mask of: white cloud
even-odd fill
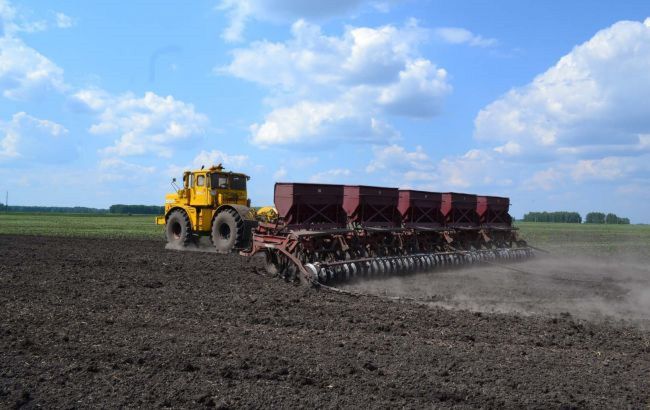
[[[352,172],[348,169],[342,168],[337,168],[314,174],[309,180],[310,182],[317,183],[333,183],[344,184],[349,182],[345,179],[351,176]]]
[[[463,188],[482,189],[492,191],[497,187],[509,186],[513,184],[512,178],[513,174],[512,170],[513,164],[506,161],[501,157],[489,151],[477,149],[471,149],[464,154],[459,156],[449,156],[439,161],[436,165],[436,174],[440,179],[440,184],[450,189]]]
[[[97,88],[85,88],[77,91],[69,97],[69,101],[74,108],[86,111],[97,112],[103,109],[113,98],[104,90]]]
[[[346,77],[346,83],[383,84],[394,81],[400,73],[417,54],[417,46],[424,38],[424,31],[417,26],[417,22],[413,20],[404,27],[400,29],[390,25],[375,28],[363,27],[347,29],[340,43],[343,47],[343,62],[341,66]]]
[[[375,28],[362,28],[347,27],[341,37],[324,36],[319,27],[300,20],[292,26],[293,38],[284,43],[254,42],[247,48],[234,50],[232,63],[217,70],[270,88],[271,96],[267,101],[274,107],[262,123],[255,123],[251,128],[253,143],[265,145],[309,144],[320,141],[343,140],[354,142],[387,142],[399,136],[383,117],[389,115],[430,118],[438,114],[444,97],[451,91],[445,71],[419,55],[418,48],[426,33],[413,20],[401,28],[386,26]]]
[[[8,0],[0,0],[0,36],[10,37],[19,32],[25,32],[32,33],[45,30],[47,27],[47,23],[43,21],[28,21],[14,8]]]
[[[477,35],[466,29],[457,27],[442,27],[434,30],[434,34],[442,41],[452,44],[465,44],[477,47],[489,47],[497,45],[498,41],[493,38],[485,38],[479,35]]]
[[[391,3],[395,3],[401,0],[389,0],[387,1],[377,1],[371,2],[372,7],[377,11],[385,14],[390,12],[393,4]]]
[[[55,16],[56,18],[56,24],[58,28],[62,28],[65,29],[74,26],[74,21],[72,18],[61,12],[57,12]]]
[[[28,21],[14,27],[16,32],[36,33],[48,30],[48,25],[47,21],[41,20],[37,21]]]
[[[376,28],[358,27],[347,27],[341,37],[327,36],[321,33],[320,27],[299,19],[291,26],[292,38],[286,42],[276,43],[265,41],[252,42],[248,48],[234,49],[232,62],[227,66],[216,70],[250,81],[269,86],[278,86],[292,90],[306,83],[311,88],[317,85],[327,88],[331,85],[387,84],[397,80],[400,72],[406,67],[406,63],[418,57],[418,45],[425,39],[425,31],[417,26],[417,22],[411,21],[405,27],[399,28],[389,25]],[[273,72],[273,77],[267,74]]]
[[[288,175],[292,175],[292,178],[303,175],[310,170],[314,168],[314,165],[320,161],[318,157],[303,156],[304,152],[300,154],[302,155],[296,156],[289,161],[279,167],[273,174],[273,181],[280,181],[285,179]]]
[[[433,160],[429,154],[421,147],[416,147],[415,151],[408,151],[405,147],[398,145],[393,145],[386,147],[374,147],[372,159],[366,167],[367,172],[380,175],[390,184],[406,187],[436,191],[444,191],[471,188],[475,189],[480,188],[492,190],[496,187],[513,186],[512,173],[513,166],[491,152],[485,150],[473,149],[462,155],[455,156],[451,155],[438,160]]]
[[[273,178],[276,181],[280,181],[287,176],[288,173],[286,168],[285,167],[281,167],[274,173]]]
[[[482,141],[502,142],[511,147],[521,146],[520,154],[541,155],[575,155],[604,156],[613,151],[623,154],[638,155],[646,148],[641,137],[650,133],[650,106],[647,102],[650,91],[650,26],[647,19],[645,23],[626,21],[619,22],[599,32],[587,42],[577,46],[556,64],[524,87],[514,89],[479,112],[475,120],[475,136]]]
[[[308,144],[316,145],[328,141],[380,142],[394,140],[400,136],[391,126],[375,118],[366,116],[358,112],[353,105],[340,102],[316,103],[304,101],[295,105],[274,110],[266,116],[264,124],[252,124],[251,129],[254,143],[262,146],[275,145]]]
[[[207,151],[203,150],[194,159],[193,163],[196,168],[200,168],[202,166],[210,167],[212,165],[216,165],[220,164],[234,172],[240,172],[238,170],[247,165],[249,158],[245,155],[231,155],[218,150]]]
[[[16,16],[16,11],[7,0],[0,0],[0,36],[7,35],[10,31],[10,26],[13,22]]]
[[[443,69],[437,68],[428,60],[420,59],[407,62],[405,69],[399,72],[399,81],[384,88],[379,95],[378,101],[391,114],[426,118],[434,116],[440,111],[443,97],[451,91],[451,87],[446,81],[447,72]]]
[[[87,111],[98,114],[98,121],[89,128],[92,134],[113,134],[119,136],[113,145],[102,150],[104,154],[119,156],[142,155],[150,153],[160,156],[170,156],[175,145],[180,145],[203,132],[208,120],[206,116],[196,112],[191,104],[176,100],[172,96],[162,97],[150,92],[139,98],[130,93],[118,97],[98,88],[90,88],[71,91],[71,87],[65,84],[62,69],[37,51],[29,47],[14,34],[26,30],[26,23],[16,24],[17,19],[23,19],[7,1],[0,0],[0,18],[2,22],[3,32],[0,38],[0,90],[5,97],[16,100],[29,99],[46,90],[52,90],[63,93],[68,99],[69,106],[74,109]],[[9,132],[3,140],[2,149],[5,157],[13,155],[16,136],[15,132]],[[57,26],[64,28],[71,26],[74,22],[70,17],[62,13],[55,13]]]
[[[566,181],[566,174],[553,167],[551,168],[535,172],[530,179],[525,182],[525,186],[530,190],[542,189],[548,191],[558,187],[558,186]]]
[[[534,172],[533,175],[524,182],[523,186],[528,190],[542,189],[547,191],[556,189],[572,183],[579,184],[595,182],[599,182],[626,181],[632,177],[638,172],[644,173],[650,170],[647,166],[642,165],[648,161],[647,157],[632,158],[614,157],[605,157],[605,158],[593,160],[580,160],[573,162],[558,162],[548,168]]]
[[[63,145],[60,138],[67,134],[68,130],[60,124],[47,120],[39,119],[24,112],[20,112],[13,115],[10,121],[0,121],[0,162],[14,160],[24,161],[31,160],[40,160],[46,162],[57,162],[59,154]]]
[[[650,179],[650,106],[647,101],[650,90],[650,18],[643,23],[628,21],[619,22],[597,33],[588,41],[577,46],[545,72],[537,76],[526,86],[513,89],[480,111],[475,120],[475,136],[484,148],[473,150],[477,155],[452,156],[443,159],[436,166],[436,174],[442,180],[473,188],[489,183],[496,187],[512,179],[513,187],[523,190],[541,190],[568,195],[595,189],[614,191],[624,183],[633,186],[641,186]],[[404,177],[425,178],[429,173],[412,170]]]
[[[165,174],[170,177],[174,177],[178,178],[183,172],[188,170],[199,169],[203,166],[208,167],[215,165],[222,164],[227,169],[234,172],[246,172],[246,168],[250,168],[249,157],[245,155],[231,154],[216,150],[207,151],[203,150],[195,156],[191,163],[183,165],[172,164],[167,167],[165,171]]]
[[[44,90],[64,91],[66,86],[63,79],[63,70],[37,51],[29,47],[20,39],[5,36],[0,38],[0,89],[4,97],[16,100],[22,100],[27,99]]]
[[[521,153],[523,149],[521,145],[516,142],[510,141],[505,144],[494,148],[494,151],[503,154],[511,156],[513,156],[517,155]]]
[[[141,181],[150,178],[150,176],[156,172],[156,168],[152,166],[144,166],[128,162],[118,158],[104,158],[98,163],[99,180],[103,182],[130,181]]]
[[[193,105],[175,99],[171,96],[162,97],[152,92],[147,92],[141,99],[129,93],[118,97],[113,97],[103,94],[108,99],[103,100],[100,93],[77,93],[79,101],[86,101],[89,107],[99,108],[99,122],[91,126],[90,132],[94,134],[101,134],[120,135],[114,145],[102,150],[107,154],[121,156],[143,155],[150,153],[163,157],[170,157],[173,151],[172,147],[185,143],[192,138],[203,133],[209,119],[203,114],[196,112]]]
[[[222,34],[223,39],[230,42],[242,41],[246,23],[251,20],[278,21],[292,21],[302,18],[313,20],[319,20],[346,13],[355,10],[364,0],[339,0],[317,1],[291,0],[222,0],[216,8],[226,13],[229,20],[229,24]]]
[[[225,12],[230,21],[228,27],[223,31],[222,36],[223,39],[229,42],[243,41],[243,34],[247,20],[249,20],[253,12],[251,2],[244,0],[222,0],[217,9]]]
[[[0,91],[4,97],[14,100],[27,100],[33,98],[45,91],[67,92],[68,88],[64,81],[63,70],[45,56],[29,46],[16,35],[22,32],[27,32],[31,33],[45,30],[49,27],[47,21],[29,21],[6,0],[0,0]],[[56,18],[68,17],[59,13]]]
[[[577,162],[573,168],[572,173],[573,179],[579,182],[586,180],[615,180],[626,176],[634,167],[633,161],[624,158],[610,157],[594,160],[581,160]]]
[[[421,170],[432,169],[433,163],[429,157],[419,145],[414,152],[408,152],[404,147],[394,144],[393,145],[382,147],[373,147],[373,158],[366,168],[366,172],[371,173],[378,171],[389,170]]]
[[[43,20],[31,20],[29,12],[25,13],[24,10],[17,9],[7,0],[0,0],[0,36],[12,37],[17,34],[22,32],[27,33],[34,33],[46,31],[53,25],[59,28],[68,28],[75,24],[73,19],[63,13],[54,13],[54,22]]]

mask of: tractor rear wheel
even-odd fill
[[[174,210],[167,219],[166,228],[166,237],[169,244],[176,247],[186,247],[190,242],[192,237],[191,232],[191,226],[190,221],[186,213],[180,210]]]
[[[244,230],[245,224],[239,213],[232,209],[228,209],[219,213],[216,217],[213,222],[211,235],[212,241],[218,252],[226,253],[230,252],[235,248],[239,248],[243,247]]]

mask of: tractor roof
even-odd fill
[[[201,172],[221,172],[240,175],[247,176],[246,174],[237,172],[227,171],[224,168],[220,162],[218,165],[213,165],[206,169],[204,167],[200,169],[189,171],[185,171],[188,172],[194,173]]]

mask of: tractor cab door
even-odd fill
[[[191,197],[191,204],[194,206],[207,206],[211,205],[211,200],[209,184],[208,179],[206,173],[195,173],[192,178]]]

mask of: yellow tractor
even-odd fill
[[[247,182],[251,177],[241,173],[226,172],[220,164],[209,168],[183,172],[183,187],[176,186],[176,178],[171,182],[177,192],[165,196],[165,215],[156,217],[157,224],[166,226],[166,237],[169,244],[174,247],[180,248],[188,246],[201,236],[209,236],[217,251],[226,253],[234,250],[247,248],[250,243],[253,228],[257,225],[256,213],[250,206],[250,200],[247,196]]]

